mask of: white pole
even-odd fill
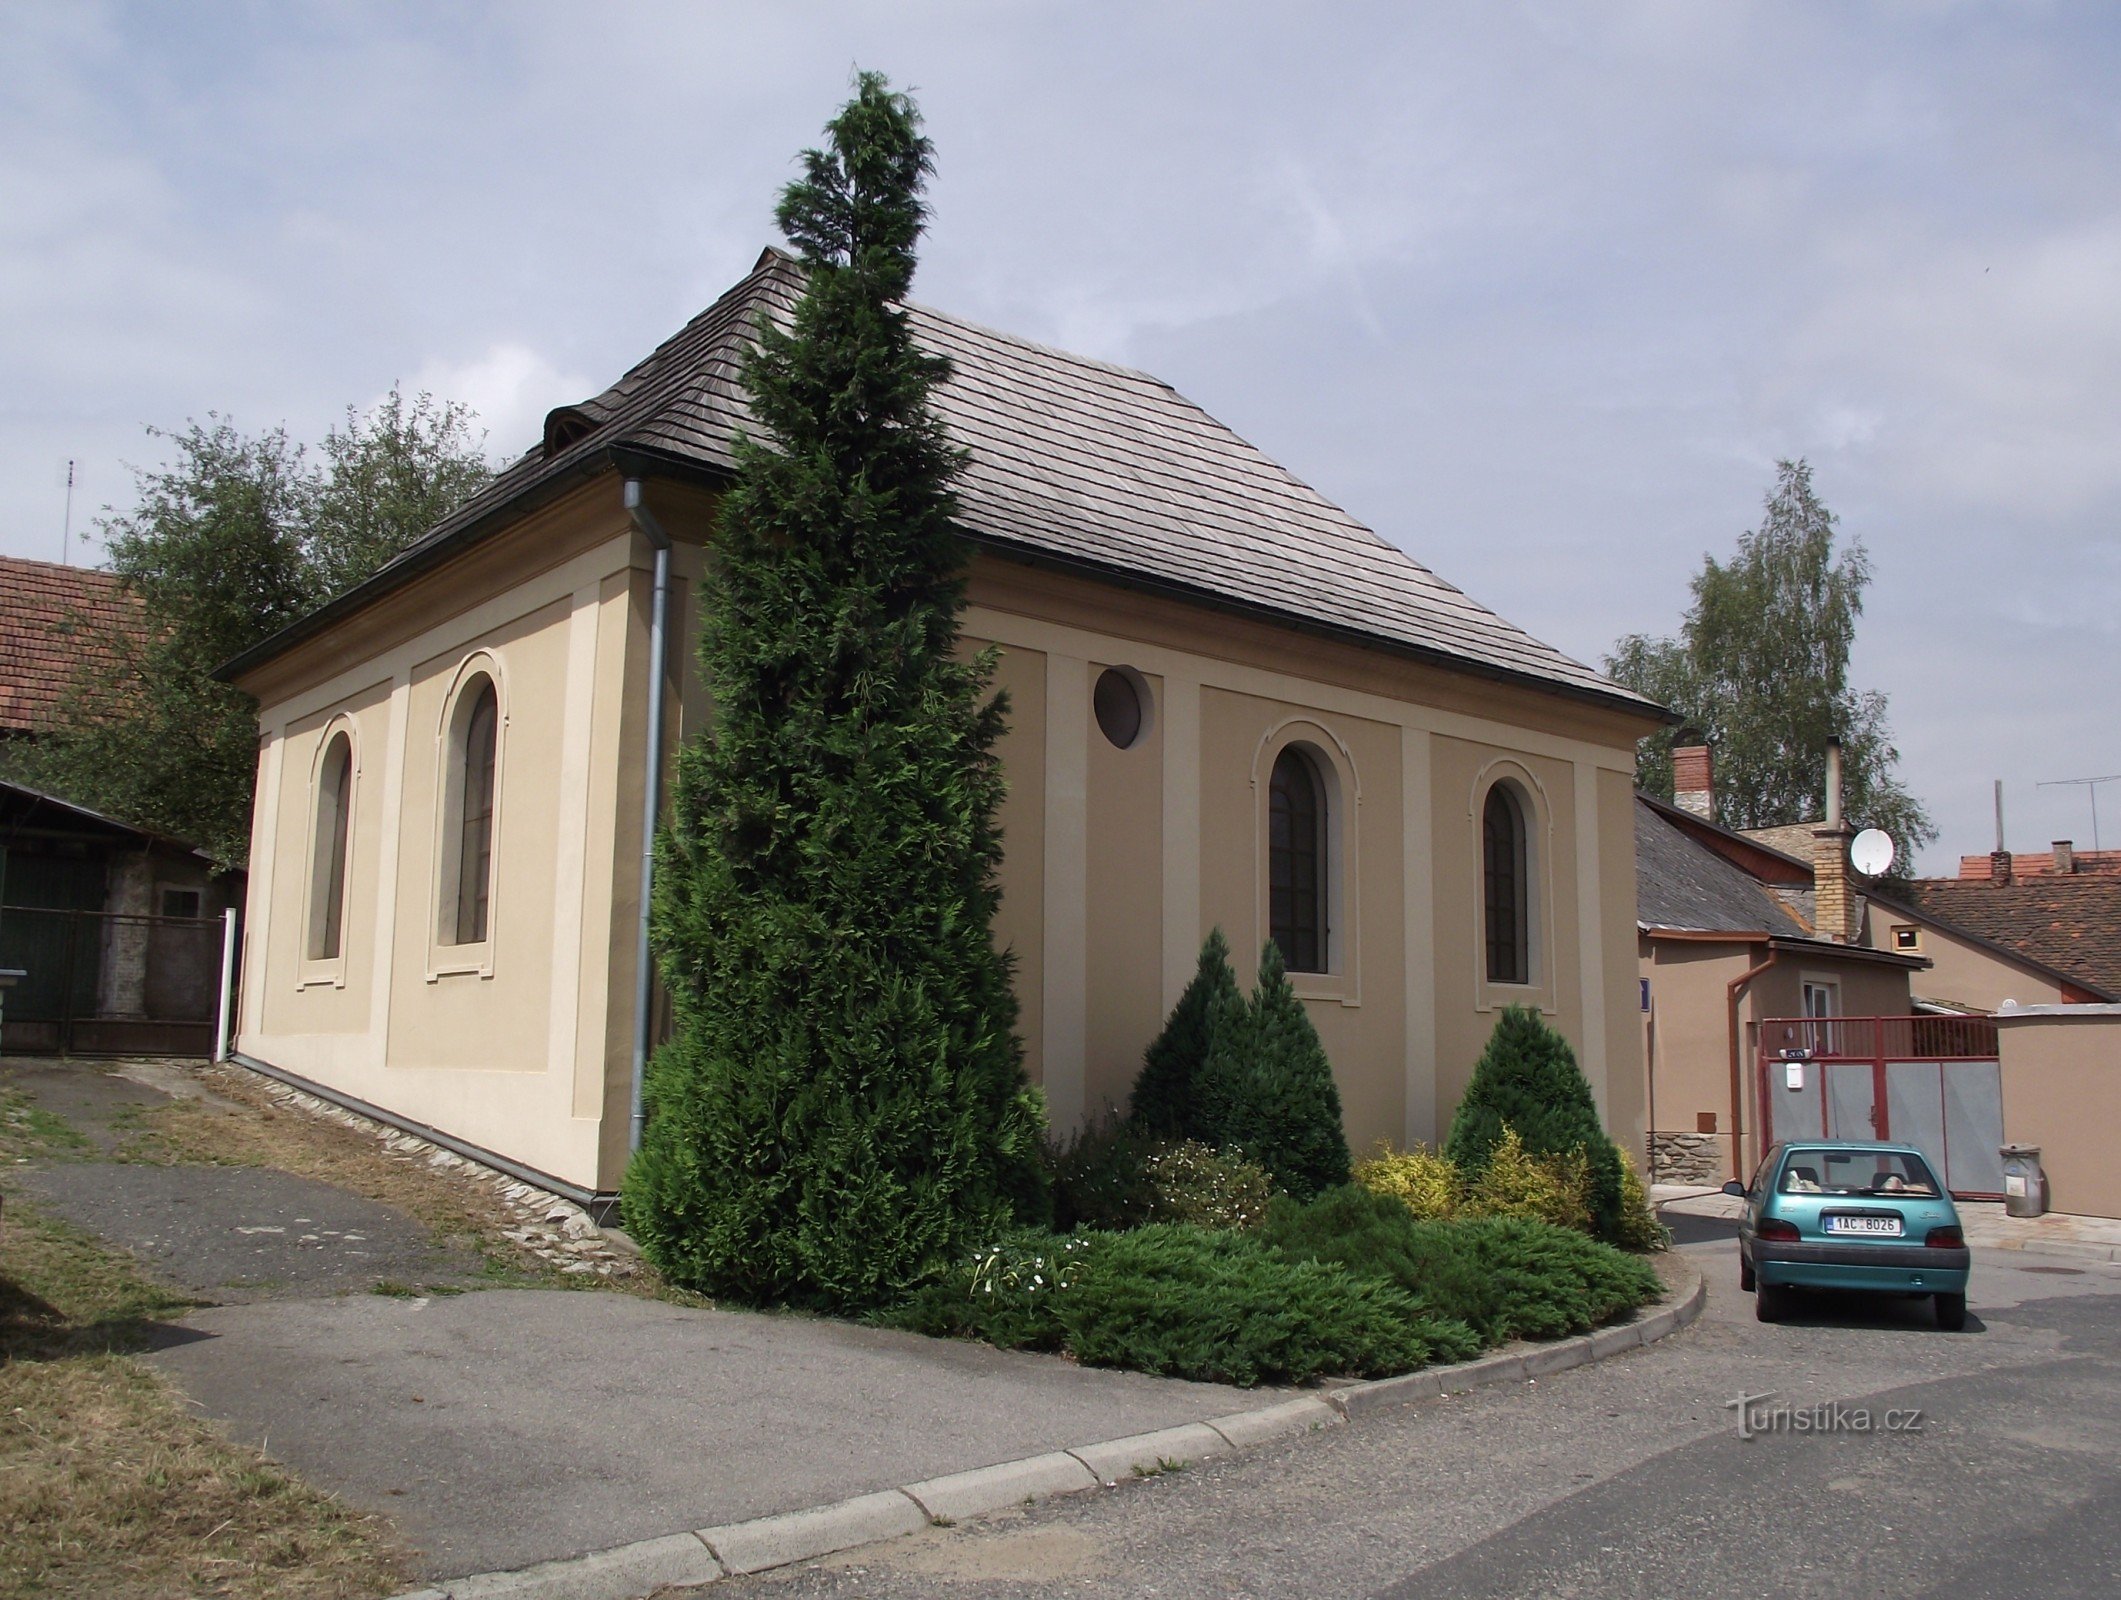
[[[214,1055],[215,1061],[226,1061],[230,1057],[232,1009],[237,941],[237,911],[233,906],[224,910],[224,920],[220,993]]]

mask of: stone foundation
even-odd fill
[[[1650,1176],[1652,1182],[1715,1185],[1725,1180],[1728,1139],[1721,1135],[1692,1132],[1653,1132],[1649,1136]]]

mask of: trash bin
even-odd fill
[[[2027,1144],[2005,1144],[1999,1148],[2003,1164],[2006,1214],[2013,1217],[2038,1217],[2047,1210],[2047,1184],[2040,1161],[2041,1147]]]

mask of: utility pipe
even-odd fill
[[[645,1121],[643,1089],[652,1022],[653,972],[650,949],[650,922],[656,833],[660,817],[665,686],[667,663],[667,612],[671,541],[644,500],[642,480],[630,477],[624,482],[623,500],[635,530],[648,539],[655,551],[649,649],[649,673],[636,958],[635,1012],[631,1064],[629,1152],[640,1149]]]
[[[1777,963],[1778,950],[1771,944],[1764,960],[1727,983],[1726,995],[1729,1054],[1729,1076],[1733,1177],[1742,1182],[1746,1178],[1742,1157],[1742,1081],[1740,1059],[1740,1031],[1738,1011],[1740,993]]]
[[[238,913],[234,905],[224,909],[221,969],[215,1037],[214,1061],[220,1062],[229,1060],[232,1039],[233,1007],[237,949]]]

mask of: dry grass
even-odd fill
[[[580,1286],[582,1279],[561,1276],[551,1263],[504,1235],[503,1229],[520,1226],[522,1218],[484,1184],[461,1173],[436,1169],[419,1156],[392,1151],[371,1133],[275,1103],[261,1080],[241,1069],[207,1068],[202,1075],[214,1098],[179,1099],[126,1116],[120,1159],[158,1164],[261,1166],[315,1179],[402,1211],[433,1231],[440,1242],[466,1245],[479,1251],[499,1274],[514,1281]]]
[[[173,1595],[248,1597],[371,1597],[405,1585],[409,1570],[386,1526],[291,1478],[258,1452],[234,1445],[187,1411],[181,1398],[153,1372],[121,1352],[137,1347],[151,1324],[188,1304],[142,1278],[126,1257],[8,1195],[0,1240],[0,1600],[89,1594],[142,1600]]]

